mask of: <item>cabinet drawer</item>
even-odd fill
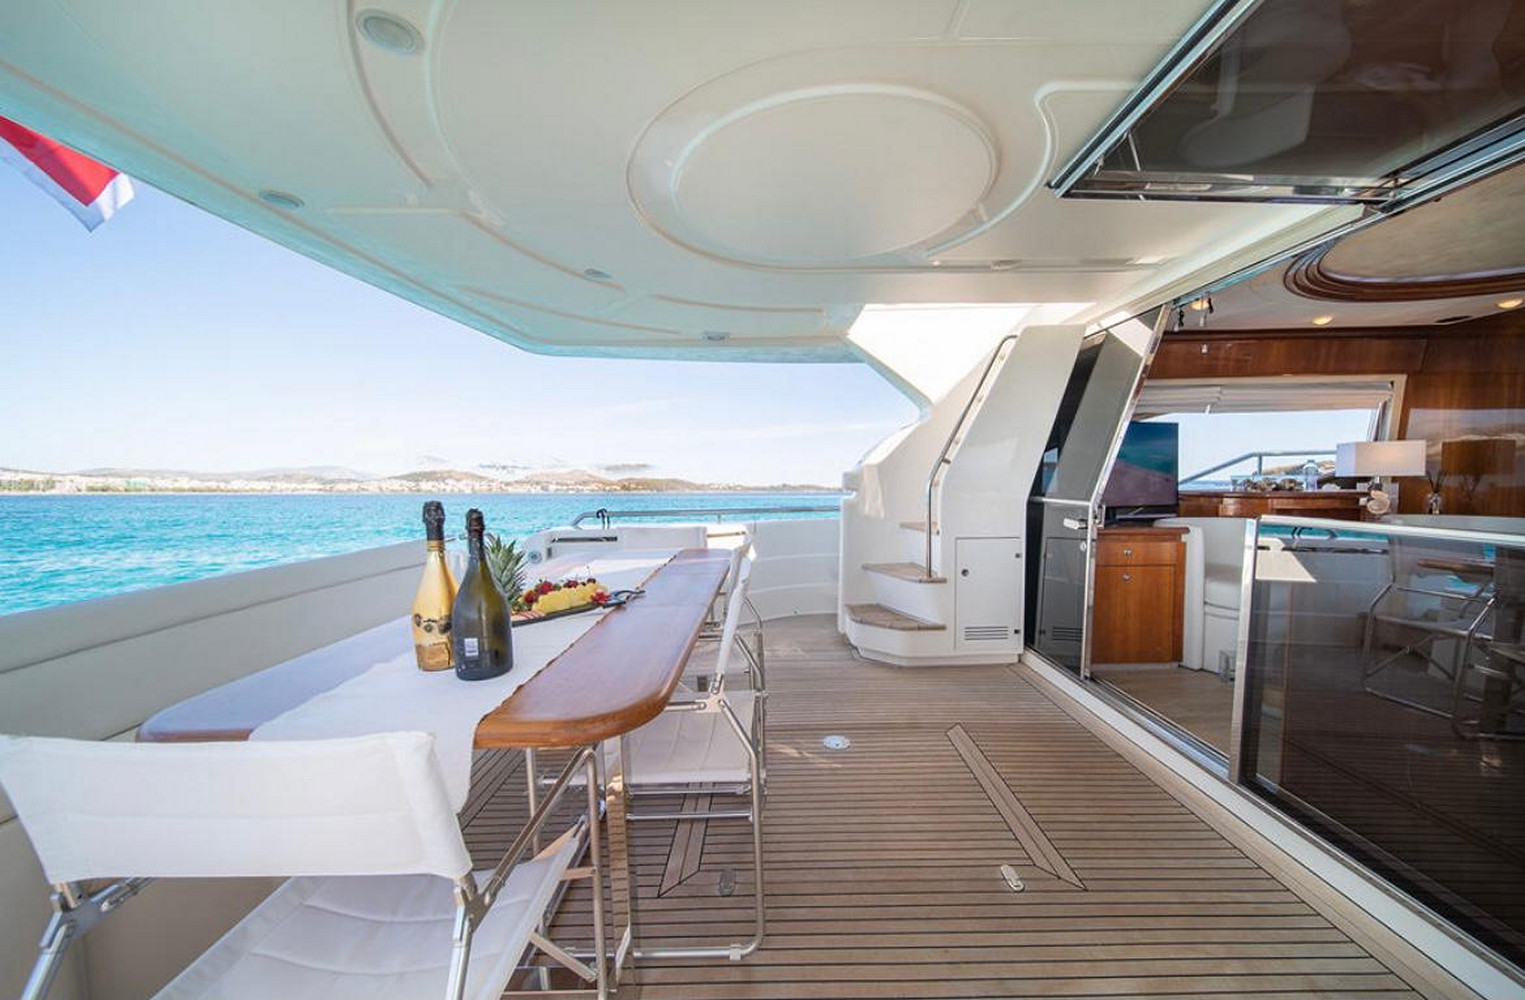
[[[1103,566],[1152,565],[1174,565],[1180,560],[1182,543],[1178,540],[1160,540],[1138,541],[1101,539],[1098,545],[1097,554],[1097,565]]]

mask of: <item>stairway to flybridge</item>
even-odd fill
[[[1033,327],[1006,338],[886,454],[857,470],[845,481],[854,494],[843,504],[841,631],[864,657],[898,665],[1014,661],[1023,649],[1024,530],[1027,496],[1083,332],[1079,327]],[[933,520],[927,519],[929,495]]]

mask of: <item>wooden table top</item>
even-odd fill
[[[728,550],[684,549],[645,581],[646,595],[608,613],[571,646],[478,723],[474,742],[481,748],[569,747],[598,742],[638,728],[660,713],[674,691],[730,565]],[[139,728],[138,741],[175,742],[243,740],[258,726],[365,671],[377,660],[370,648],[396,655],[397,635],[410,645],[405,620],[376,628],[355,639],[357,655],[343,660],[307,654],[206,692],[156,713]]]

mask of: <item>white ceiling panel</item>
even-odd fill
[[[1057,163],[1091,133],[1203,9],[1205,0],[785,0],[778,2],[651,0],[366,0],[229,0],[195,5],[169,0],[61,0],[0,5],[0,111],[224,217],[414,301],[533,351],[634,356],[839,359],[853,356],[846,332],[866,303],[1078,303],[1087,317],[1148,297],[1171,274],[1201,267],[1308,216],[1307,208],[1058,201],[1043,185]],[[388,50],[357,30],[357,16],[376,11],[395,19],[415,52]],[[285,211],[259,199],[266,189],[297,195],[303,206]]]

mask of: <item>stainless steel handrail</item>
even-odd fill
[[[1264,458],[1269,457],[1321,456],[1337,454],[1333,451],[1328,449],[1257,451],[1243,454],[1181,479],[1179,485],[1185,485],[1216,472],[1252,458],[1256,459],[1256,475],[1264,475]]]
[[[974,405],[978,400],[997,361],[1001,359],[1003,351],[1018,339],[1019,333],[1005,335],[995,346],[975,387],[943,445],[937,460],[929,473],[926,494],[925,553],[925,574],[928,579],[933,577],[934,496],[937,482],[944,468],[952,463],[949,452],[963,430]]]
[[[570,523],[570,527],[579,528],[585,520],[597,519],[601,528],[608,528],[613,520],[628,518],[714,516],[717,523],[723,522],[725,515],[740,515],[840,512],[840,505],[776,505],[770,506],[714,508],[668,508],[647,510],[602,508],[581,512]]]

